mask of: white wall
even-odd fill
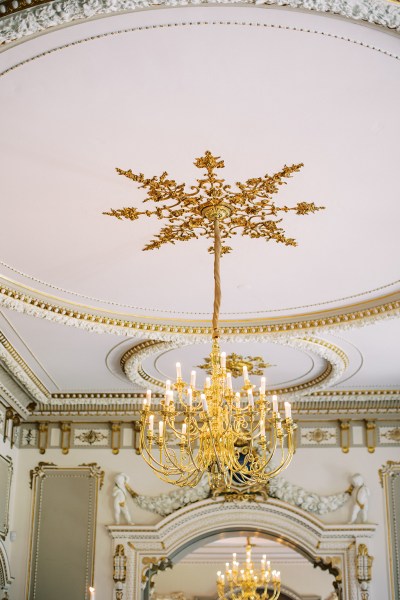
[[[171,489],[153,475],[140,457],[131,450],[121,450],[120,455],[113,455],[110,450],[72,450],[65,456],[58,450],[48,450],[44,456],[32,449],[19,451],[11,513],[11,528],[17,532],[17,539],[10,547],[12,571],[15,579],[10,596],[11,600],[23,600],[25,596],[26,573],[28,561],[28,546],[32,495],[29,485],[29,472],[40,461],[52,462],[60,466],[74,466],[86,462],[97,462],[105,471],[105,485],[100,493],[97,528],[95,574],[96,600],[112,600],[112,586],[111,543],[105,526],[112,523],[112,502],[111,495],[114,474],[123,471],[131,477],[131,485],[135,491],[145,494],[155,494]],[[371,491],[369,521],[379,524],[371,551],[375,558],[373,569],[372,600],[388,600],[388,584],[383,493],[379,483],[378,468],[388,460],[400,460],[400,451],[394,448],[377,448],[375,454],[369,454],[365,448],[352,448],[347,456],[338,449],[312,449],[298,450],[285,476],[291,481],[313,491],[323,494],[333,494],[348,488],[350,474],[357,472],[362,472]],[[131,501],[130,508],[134,522],[150,524],[159,521],[159,516],[141,510]],[[337,511],[322,518],[325,522],[336,523],[349,522],[350,504]]]

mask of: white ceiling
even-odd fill
[[[7,50],[0,55],[3,68],[14,67],[0,78],[0,92],[8,113],[1,126],[2,159],[0,163],[1,197],[0,277],[9,282],[101,309],[165,317],[208,318],[212,302],[212,259],[206,251],[209,241],[201,240],[142,253],[141,248],[159,230],[159,221],[121,222],[100,214],[111,207],[140,206],[145,193],[113,171],[116,165],[152,176],[167,170],[171,176],[190,185],[200,173],[191,163],[208,148],[226,160],[225,176],[230,183],[279,170],[282,164],[303,161],[306,166],[279,192],[278,204],[314,201],[327,209],[308,217],[284,216],[284,227],[300,244],[295,248],[238,237],[232,243],[234,252],[222,260],[223,315],[230,320],[296,314],[358,303],[400,290],[398,259],[399,251],[398,157],[400,81],[399,40],[383,31],[311,14],[227,7],[155,11],[105,18],[53,32]],[[64,327],[4,309],[0,317],[0,329],[51,392],[72,390],[122,392],[135,389],[118,366],[122,354],[139,341]],[[342,388],[400,387],[398,368],[400,323],[399,319],[331,335],[318,336],[343,348],[350,361],[337,386]],[[322,371],[323,359],[308,352],[265,341],[246,345],[228,343],[226,351],[260,355],[275,366],[265,371],[271,386],[304,381]],[[172,377],[177,359],[189,370],[207,354],[207,346],[189,346],[149,356],[144,366],[154,377]],[[126,33],[107,35],[123,28]]]

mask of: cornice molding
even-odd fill
[[[329,397],[324,392],[293,399],[292,410],[296,419],[305,416],[317,419],[321,417],[325,419],[351,418],[362,420],[366,417],[382,417],[389,419],[398,418],[400,410],[400,390],[367,390],[358,392],[351,391],[329,392]],[[49,403],[37,406],[31,418],[48,419],[63,417],[82,419],[88,418],[116,418],[122,421],[135,421],[139,416],[145,392],[139,392],[119,394],[115,393],[93,394],[92,393],[63,393],[53,394]],[[163,394],[154,394],[154,398],[160,398]]]
[[[167,320],[167,322],[135,315],[117,314],[75,304],[62,299],[53,297],[57,302],[50,302],[48,297],[42,294],[37,296],[3,285],[0,288],[0,306],[36,317],[98,333],[108,333],[121,336],[133,336],[162,341],[175,341],[181,344],[184,338],[187,343],[201,343],[209,340],[212,331],[207,321]],[[334,332],[375,323],[383,319],[398,317],[400,313],[399,293],[383,298],[379,298],[372,302],[334,310],[327,313],[315,313],[277,319],[259,319],[252,321],[221,321],[221,338],[227,341],[245,342],[255,340],[273,340],[319,332]]]
[[[371,23],[392,30],[400,31],[400,9],[397,2],[389,2],[381,0],[211,0],[207,2],[182,0],[62,0],[47,2],[39,0],[4,0],[0,4],[0,45],[16,41],[45,31],[52,28],[119,12],[129,12],[159,8],[171,8],[185,6],[241,6],[274,6],[333,14],[353,20]]]
[[[0,364],[3,364],[7,370],[18,382],[26,392],[39,402],[46,403],[50,395],[49,391],[45,387],[31,370],[22,358],[3,334],[0,332]]]

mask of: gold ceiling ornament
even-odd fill
[[[243,183],[237,181],[235,190],[214,172],[225,167],[224,161],[213,155],[210,151],[206,151],[204,156],[197,158],[194,163],[197,168],[207,170],[203,178],[196,179],[197,185],[192,185],[188,191],[185,185],[169,178],[167,171],[158,176],[147,178],[141,173],[135,174],[130,170],[116,169],[118,173],[140,184],[139,188],[147,189],[147,197],[144,202],[154,201],[155,208],[141,211],[134,207],[127,207],[120,209],[113,209],[103,214],[121,219],[136,220],[142,216],[155,217],[168,222],[143,250],[159,249],[163,244],[197,239],[201,236],[214,239],[214,221],[218,220],[222,242],[220,252],[224,254],[233,250],[223,242],[235,235],[241,230],[242,235],[279,242],[296,247],[297,243],[293,238],[286,237],[284,229],[278,225],[283,220],[278,218],[279,214],[293,211],[298,215],[304,215],[324,209],[312,203],[300,202],[295,207],[277,206],[271,198],[292,174],[303,168],[303,163],[285,166],[278,172],[271,176],[267,174],[262,177],[248,179]],[[214,246],[210,246],[209,251],[214,253]]]
[[[243,356],[236,353],[232,353],[226,356],[226,369],[230,372],[232,377],[237,378],[241,376],[243,372],[243,367],[247,367],[248,374],[254,376],[262,376],[265,369],[276,366],[272,364],[265,362],[261,356]],[[210,357],[204,357],[204,364],[196,366],[209,374],[212,374],[212,366]]]
[[[258,392],[250,381],[247,365],[243,366],[243,385],[240,391],[233,392],[232,374],[227,368],[226,353],[219,350],[219,318],[221,299],[220,261],[222,254],[231,250],[224,242],[241,230],[243,235],[295,245],[295,240],[287,237],[279,225],[278,213],[293,211],[302,215],[322,209],[311,203],[299,202],[294,208],[278,207],[271,198],[288,177],[301,168],[301,164],[285,167],[274,175],[251,179],[237,185],[235,192],[214,171],[224,167],[224,162],[207,151],[204,156],[196,159],[194,165],[206,172],[189,191],[185,191],[185,184],[178,184],[165,173],[147,180],[143,175],[117,169],[119,173],[140,184],[149,193],[144,202],[153,201],[156,205],[155,209],[140,211],[134,208],[113,209],[106,214],[120,219],[137,220],[142,215],[169,221],[143,250],[153,250],[168,242],[187,241],[202,235],[213,239],[214,269],[214,300],[212,322],[211,376],[206,378],[203,390],[196,388],[196,371],[191,372],[190,383],[184,382],[180,363],[176,363],[176,382],[166,381],[165,393],[158,406],[152,406],[151,389],[146,392],[141,411],[139,451],[146,462],[163,481],[179,486],[196,486],[204,474],[208,472],[211,490],[230,489],[233,483],[247,487],[266,482],[288,466],[294,454],[294,425],[291,414],[291,405],[285,401],[285,418],[281,418],[277,395],[272,395],[272,405],[266,393],[266,379],[262,376]],[[276,461],[273,467],[271,461],[275,456]]]
[[[281,583],[279,571],[271,570],[270,561],[267,561],[266,555],[263,555],[259,571],[256,568],[252,560],[252,545],[249,537],[247,538],[246,549],[246,562],[241,566],[237,560],[237,554],[233,552],[232,565],[226,563],[224,575],[220,570],[217,574],[217,584],[218,600],[224,600],[228,598],[231,600],[277,600],[280,594]]]

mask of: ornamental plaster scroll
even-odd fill
[[[275,498],[313,514],[322,515],[332,512],[342,507],[349,499],[351,494],[350,490],[335,495],[323,496],[306,490],[300,486],[295,485],[280,476],[270,480],[267,490],[269,498]],[[140,508],[157,514],[163,517],[173,513],[183,507],[205,499],[211,496],[211,492],[207,476],[206,474],[195,488],[184,488],[175,490],[155,496],[140,495],[130,490],[134,501]]]
[[[347,356],[341,348],[316,337],[300,337],[288,336],[277,340],[270,340],[276,343],[280,343],[302,351],[313,353],[326,361],[328,368],[319,376],[303,384],[279,390],[280,395],[287,394],[294,398],[316,391],[320,391],[333,384],[344,374],[349,362]],[[129,351],[130,356],[124,361],[123,368],[125,374],[132,383],[141,387],[146,387],[156,392],[164,391],[165,387],[164,382],[148,376],[142,368],[142,361],[152,355],[186,345],[181,339],[180,342],[150,342],[138,345]]]
[[[2,287],[0,291],[0,306],[17,312],[44,319],[60,324],[74,327],[95,333],[107,333],[113,335],[163,341],[175,341],[180,344],[184,338],[185,343],[209,343],[210,335],[209,328],[200,328],[195,325],[191,326],[161,324],[133,321],[121,321],[121,319],[96,315],[83,311],[77,311],[62,305],[54,305],[28,295]],[[400,316],[400,302],[396,300],[387,304],[374,307],[370,309],[341,314],[314,320],[305,320],[288,323],[278,323],[270,325],[248,325],[226,328],[221,324],[221,339],[231,342],[268,341],[283,341],[292,337],[316,334],[320,332],[335,334],[339,331],[352,329],[378,323],[379,321]]]
[[[140,10],[168,7],[220,5],[267,6],[278,6],[293,9],[302,9],[324,13],[330,13],[358,21],[363,21],[384,27],[389,29],[400,30],[400,7],[382,0],[211,0],[207,2],[200,0],[60,0],[46,3],[11,14],[0,19],[0,45],[9,43],[44,31],[53,27],[59,27],[72,22],[86,20],[102,15]]]
[[[167,516],[155,525],[117,526],[109,526],[108,530],[113,542],[114,549],[119,544],[124,544],[127,551],[127,563],[126,596],[135,600],[141,600],[142,594],[140,574],[144,558],[150,556],[158,557],[167,556],[173,561],[190,552],[192,547],[202,541],[204,545],[222,533],[242,531],[251,532],[256,530],[259,534],[288,544],[297,550],[318,566],[318,561],[329,565],[333,560],[341,574],[343,583],[341,600],[359,600],[359,588],[355,572],[355,545],[361,543],[369,543],[377,526],[372,524],[348,525],[326,525],[313,515],[273,498],[264,503],[248,502],[225,502],[220,498],[203,500],[185,507]]]

